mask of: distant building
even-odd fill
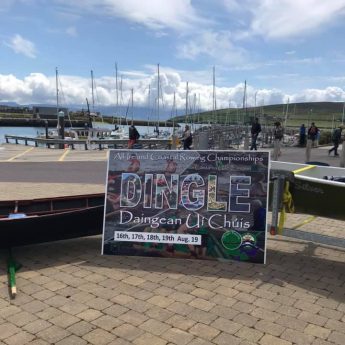
[[[27,107],[22,107],[12,106],[0,104],[0,112],[7,113],[23,114],[27,114],[31,112],[31,110]]]
[[[58,111],[63,111],[65,115],[65,118],[68,117],[68,108],[61,108],[57,109],[56,107],[38,106],[33,106],[33,116],[34,118],[49,119],[57,119],[57,115]]]

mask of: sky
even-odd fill
[[[0,36],[0,102],[15,102],[19,104],[47,104],[56,105],[56,68],[58,72],[59,105],[69,107],[76,105],[85,107],[87,98],[92,107],[108,106],[116,111],[118,105],[130,104],[133,89],[133,106],[153,108],[158,105],[158,63],[159,67],[160,94],[159,101],[161,109],[172,112],[174,108],[185,109],[188,81],[188,103],[191,110],[211,110],[213,106],[213,68],[215,72],[215,102],[217,109],[230,107],[242,107],[245,80],[247,84],[247,106],[300,102],[327,101],[345,101],[345,0],[122,0],[0,0],[1,25]],[[116,88],[116,69],[117,65],[118,84]],[[91,78],[91,69],[93,73],[93,88]]]

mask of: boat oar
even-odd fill
[[[16,272],[20,269],[22,265],[16,262],[12,255],[12,253],[11,249],[9,249],[9,253],[7,265],[8,270],[8,274],[9,286],[11,298],[15,298],[16,294],[17,294],[16,281]]]

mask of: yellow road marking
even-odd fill
[[[66,149],[65,150],[65,151],[58,160],[59,161],[64,161],[65,158],[70,151],[70,149],[68,148]]]
[[[27,150],[8,159],[7,161],[12,161],[19,157],[20,157],[33,150],[35,148],[33,147],[32,147]]]
[[[316,219],[316,216],[311,216],[309,217],[300,223],[296,225],[293,227],[292,228],[292,229],[296,229],[302,226],[311,222]]]
[[[316,165],[309,165],[311,166],[304,167],[293,171],[294,174],[297,174],[304,171],[312,169],[316,167]]]

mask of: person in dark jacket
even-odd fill
[[[191,148],[192,142],[193,144],[193,139],[191,131],[189,125],[186,125],[183,134],[182,138],[183,144],[183,149],[186,150],[190,150]]]
[[[302,148],[303,147],[305,146],[305,142],[306,128],[304,124],[302,124],[300,128],[299,140],[299,144]]]
[[[314,122],[312,122],[310,128],[308,130],[308,140],[309,138],[312,142],[312,145],[314,148],[315,144],[316,139],[317,141],[319,129],[316,126]]]
[[[333,147],[329,150],[328,151],[329,156],[334,150],[334,156],[339,156],[338,152],[337,152],[339,144],[340,144],[342,131],[342,127],[341,127],[334,129],[332,136]]]
[[[251,134],[252,140],[250,150],[257,150],[257,146],[256,142],[259,134],[261,131],[261,126],[258,118],[255,118],[255,119],[252,125],[251,130]]]
[[[129,137],[128,148],[133,148],[133,146],[137,141],[140,137],[140,135],[135,126],[133,125],[132,124],[129,128]]]

